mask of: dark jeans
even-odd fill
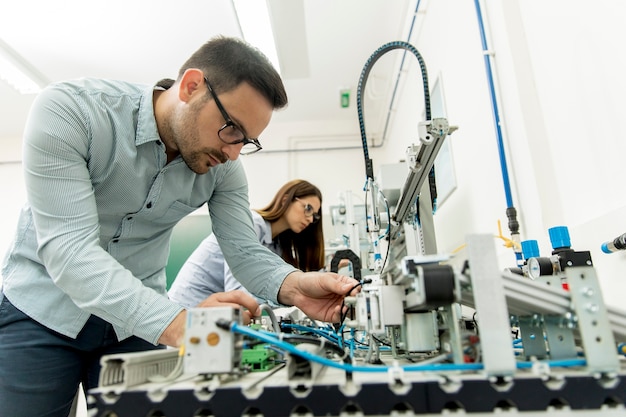
[[[117,353],[149,350],[159,348],[150,343],[136,337],[132,337],[119,342],[110,324],[92,315],[75,340],[51,330],[35,321],[12,305],[10,301],[0,293],[0,365],[0,417],[67,417],[79,385],[82,381],[85,392],[92,388],[97,387],[100,368],[100,359],[103,355]]]

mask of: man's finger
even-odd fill
[[[238,290],[231,291],[222,293],[216,293],[216,298],[221,302],[235,303],[244,307],[250,311],[254,315],[260,315],[260,308],[258,304],[254,298],[248,294],[242,291]]]

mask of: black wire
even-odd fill
[[[335,343],[331,341],[326,342],[326,339],[323,340],[319,338],[306,335],[286,334],[282,336],[282,339],[291,343],[295,342],[302,343],[308,343],[317,345],[322,347],[327,348],[337,354],[343,359],[345,363],[351,363],[350,357],[346,354],[345,350]]]
[[[386,250],[386,252],[381,269],[381,274],[383,270],[384,271],[390,252],[391,241],[389,233],[391,229],[391,217],[389,204],[387,199],[383,192],[381,190],[380,194],[383,196],[383,200],[385,204],[387,214],[388,224],[388,229],[386,233],[386,237],[388,242]]]
[[[368,218],[369,220],[368,212],[367,195],[368,197],[369,188],[366,183],[364,198],[364,203],[365,201],[364,207],[365,211],[366,229],[366,233],[369,233],[369,225]]]
[[[372,334],[373,339],[381,345],[386,346],[391,346],[390,343],[385,342],[373,335]]]
[[[340,311],[341,315],[339,325],[336,329],[337,332],[347,317],[349,308],[345,313],[342,313],[343,309],[345,305],[345,297],[349,295],[352,291],[359,287],[363,285],[363,283],[368,283],[372,281],[370,280],[362,280],[354,286],[347,292],[342,301],[342,303]]]
[[[366,178],[374,178],[372,162],[370,158],[367,143],[363,111],[363,95],[369,74],[373,66],[381,56],[394,49],[404,49],[414,54],[417,59],[420,66],[423,84],[424,98],[424,104],[426,120],[431,120],[431,115],[430,92],[428,84],[428,77],[425,63],[419,51],[412,45],[407,42],[399,41],[394,41],[383,45],[372,54],[366,62],[361,73],[357,89],[357,113],[359,121],[365,165],[365,170]]]
[[[369,343],[367,343],[354,339],[352,339],[352,342],[365,347],[369,347],[370,346]],[[343,338],[343,335],[342,336]]]
[[[266,344],[267,342],[257,339],[251,338],[247,338],[243,341],[245,341],[245,348],[251,348],[262,344]]]
[[[340,328],[342,327],[343,323],[347,317],[349,309],[347,309],[345,313],[341,313],[342,312],[345,305],[345,297],[347,296],[354,290],[365,283],[371,283],[371,279],[366,279],[368,280],[363,280],[358,283],[349,290],[344,297],[342,301],[342,303],[340,311],[341,314],[340,321],[338,324],[335,324],[335,331],[338,333],[338,337],[342,338],[341,339],[342,345],[344,341],[343,334],[343,332],[339,333]]]
[[[474,325],[475,328],[475,332],[478,336],[480,333],[477,320],[476,319],[477,312],[475,311],[472,316],[472,321]]]

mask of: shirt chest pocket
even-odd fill
[[[182,219],[202,206],[190,206],[175,200],[169,207],[164,207],[162,210],[155,207],[153,212],[146,218],[153,224],[168,228],[168,227],[172,227]],[[149,211],[151,208],[145,207]]]

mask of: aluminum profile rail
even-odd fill
[[[551,286],[544,283],[528,279],[511,272],[503,271],[502,275],[509,315],[523,315],[536,314],[565,316],[574,312],[570,293],[564,289]],[[626,342],[626,311],[607,306],[609,324],[617,342]],[[461,304],[475,308],[474,297],[471,287],[470,277],[460,273],[459,280],[461,287]]]

